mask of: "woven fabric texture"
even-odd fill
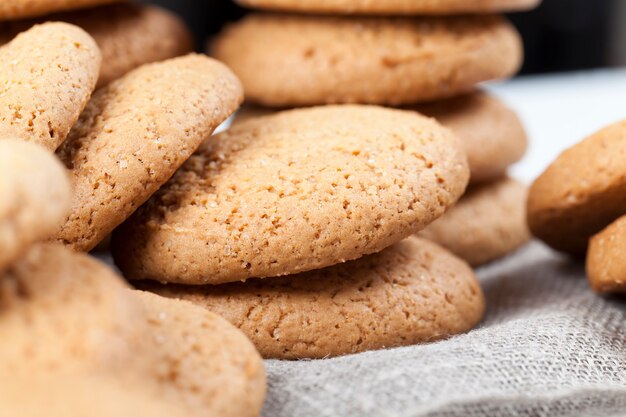
[[[609,416],[626,415],[626,299],[601,297],[592,293],[585,279],[583,266],[560,257],[536,242],[512,256],[478,271],[487,299],[488,310],[484,321],[475,331],[437,343],[377,351],[331,359],[311,361],[266,361],[269,389],[263,417],[381,416],[385,417],[458,416]]]

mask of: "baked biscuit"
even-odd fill
[[[108,268],[91,258],[56,245],[42,245],[34,248],[22,259],[0,276],[0,330],[11,342],[0,345],[0,370],[7,384],[17,381],[40,388],[44,398],[30,397],[37,416],[42,415],[48,405],[44,402],[46,385],[55,392],[58,380],[62,386],[83,385],[98,389],[99,397],[110,395],[107,402],[124,401],[98,415],[129,415],[130,411],[160,416],[152,402],[174,415],[197,416],[258,416],[265,393],[265,377],[261,358],[243,334],[223,319],[191,304],[132,291]],[[68,412],[82,409],[82,399],[74,400],[64,405],[53,402],[59,409]],[[25,407],[19,396],[3,403],[2,410]]]
[[[476,92],[441,101],[414,106],[407,109],[415,110],[427,116],[436,118],[438,122],[452,130],[461,140],[467,154],[470,170],[470,182],[474,184],[500,179],[505,174],[508,167],[521,159],[527,150],[528,140],[523,126],[517,115],[500,101],[484,92]],[[237,112],[233,124],[238,124],[253,118],[276,113],[275,109],[250,105],[246,105]]]
[[[562,153],[536,180],[530,190],[528,202],[528,222],[531,232],[553,248],[581,258],[585,256],[589,239],[622,215],[626,214],[626,119],[605,128]]]
[[[21,139],[39,144],[51,150],[56,149],[64,140],[89,99],[97,81],[101,60],[101,55],[93,39],[80,28],[64,23],[46,23],[31,28],[0,48],[0,139]]]
[[[507,255],[522,246],[530,240],[530,234],[526,225],[525,204],[527,193],[527,187],[515,180],[509,178],[505,178],[493,183],[469,187],[467,192],[452,209],[421,232],[420,235],[441,245],[473,266],[478,266]]]
[[[66,141],[57,153],[69,170],[74,190],[71,213],[56,239],[78,250],[89,251],[142,204],[164,183],[212,132],[217,126],[236,110],[243,97],[240,82],[224,65],[204,56],[191,55],[159,63],[143,66],[95,93]]]
[[[47,239],[57,231],[68,211],[71,199],[69,179],[62,165],[45,149],[37,145],[17,140],[0,140],[0,245],[0,273],[27,250],[33,243]]]
[[[66,10],[71,10],[90,7],[122,1],[123,0],[2,0],[0,3],[0,20],[12,20],[45,15],[46,14]]]
[[[420,230],[439,216],[461,196],[469,179],[466,158],[457,139],[433,120],[411,112],[368,106],[327,106],[283,112],[240,124],[206,141],[165,186],[126,223],[114,233],[112,247],[116,262],[129,279],[145,279],[190,284],[213,284],[243,280],[254,277],[272,277],[321,268],[376,252]]]
[[[626,253],[626,216],[622,216],[590,240],[587,257],[587,275],[592,288],[599,293],[622,293],[626,292],[626,260],[624,256]]]
[[[470,330],[481,320],[484,310],[484,296],[474,274],[467,264],[431,242],[413,236],[379,253],[347,263],[294,276],[212,286],[187,286],[141,283],[145,288],[165,296],[191,301],[221,315],[243,331],[253,342],[264,357],[286,359],[321,358],[397,346],[434,341]]]
[[[212,46],[212,53],[232,69],[241,79],[249,102],[274,107],[290,107],[337,103],[357,103],[403,105],[449,97],[471,91],[479,82],[511,76],[519,69],[522,59],[522,47],[518,33],[506,20],[497,16],[452,17],[448,18],[381,18],[287,15],[254,13],[227,27],[216,39]]]
[[[242,5],[247,7],[283,11],[290,11],[302,13],[345,14],[384,15],[438,15],[505,12],[528,10],[537,6],[541,0],[389,0],[383,1],[359,0],[236,0]]]

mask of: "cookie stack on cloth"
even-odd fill
[[[211,54],[231,67],[243,82],[247,104],[238,114],[236,123],[286,108],[342,103],[372,104],[397,107],[434,117],[461,139],[469,160],[471,179],[467,195],[445,216],[419,234],[440,244],[475,266],[497,259],[517,249],[530,239],[525,220],[526,187],[507,176],[507,168],[522,158],[527,148],[527,137],[518,116],[499,100],[477,87],[481,82],[509,77],[517,71],[523,59],[523,50],[518,33],[505,18],[495,13],[530,9],[538,4],[539,0],[404,0],[382,1],[356,0],[240,0],[241,5],[271,10],[251,13],[242,20],[227,27],[209,47]]]
[[[94,38],[102,54],[102,66],[97,86],[102,86],[143,64],[155,62],[187,54],[194,49],[191,35],[182,20],[177,16],[164,9],[155,6],[135,4],[121,0],[1,0],[0,4],[0,45],[7,43],[19,33],[24,31],[36,24],[48,21],[66,22],[81,27]]]
[[[47,22],[30,28],[0,48],[0,312],[0,331],[6,339],[0,348],[0,416],[199,416],[258,416],[267,390],[262,358],[242,332],[218,316],[192,304],[134,290],[109,267],[78,251],[92,248],[149,197],[242,102],[242,90],[239,81],[225,66],[205,56],[191,55],[137,68],[94,93],[103,56],[94,38],[78,26],[60,22]],[[15,16],[23,10],[4,1],[0,7],[4,16]],[[29,7],[47,3],[63,6],[64,2],[29,1]]]

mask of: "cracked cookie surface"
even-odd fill
[[[211,52],[232,69],[242,80],[248,102],[274,107],[288,107],[340,103],[354,103],[396,105],[407,105],[449,97],[470,91],[480,82],[507,77],[514,74],[520,66],[522,58],[521,42],[517,32],[504,18],[493,16],[480,16],[440,18],[378,18],[288,15],[254,13],[227,27],[213,42]]]
[[[206,141],[165,186],[115,232],[112,247],[116,262],[129,279],[144,279],[191,284],[224,283],[252,278],[285,275],[328,266],[379,251],[423,228],[456,202],[465,189],[469,174],[465,155],[456,137],[436,122],[415,113],[372,106],[328,106],[288,111],[242,123]]]

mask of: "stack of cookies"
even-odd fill
[[[182,20],[177,16],[161,8],[155,6],[136,4],[119,0],[2,0],[0,4],[0,45],[7,43],[19,33],[24,31],[36,24],[48,21],[67,22],[82,28],[94,38],[101,52],[103,62],[97,86],[102,86],[143,64],[160,61],[189,53],[194,49],[191,35]]]
[[[529,9],[539,4],[538,0],[411,0],[378,1],[352,0],[240,0],[241,5],[273,10],[270,12],[252,12],[242,20],[227,27],[210,46],[213,56],[230,66],[243,82],[248,105],[239,113],[235,123],[285,108],[342,103],[372,104],[399,107],[433,117],[450,129],[461,139],[469,160],[471,175],[469,192],[448,214],[423,231],[421,235],[444,246],[474,266],[481,265],[513,251],[528,241],[529,235],[525,222],[526,187],[506,175],[508,167],[523,157],[527,147],[526,135],[518,117],[500,101],[477,88],[478,83],[512,76],[521,65],[523,52],[519,36],[505,18],[493,13]]]
[[[225,66],[205,56],[190,55],[140,67],[94,92],[103,56],[94,38],[79,27],[62,22],[47,22],[30,28],[0,48],[0,300],[0,330],[7,340],[0,348],[0,414],[10,416],[48,416],[83,415],[109,417],[135,414],[145,416],[258,416],[265,396],[265,376],[261,357],[243,333],[223,319],[195,305],[132,290],[113,270],[92,258],[69,249],[89,250],[126,218],[178,169],[215,127],[236,110],[243,97],[240,82]],[[5,2],[0,10],[18,12],[21,8],[5,8]]]

